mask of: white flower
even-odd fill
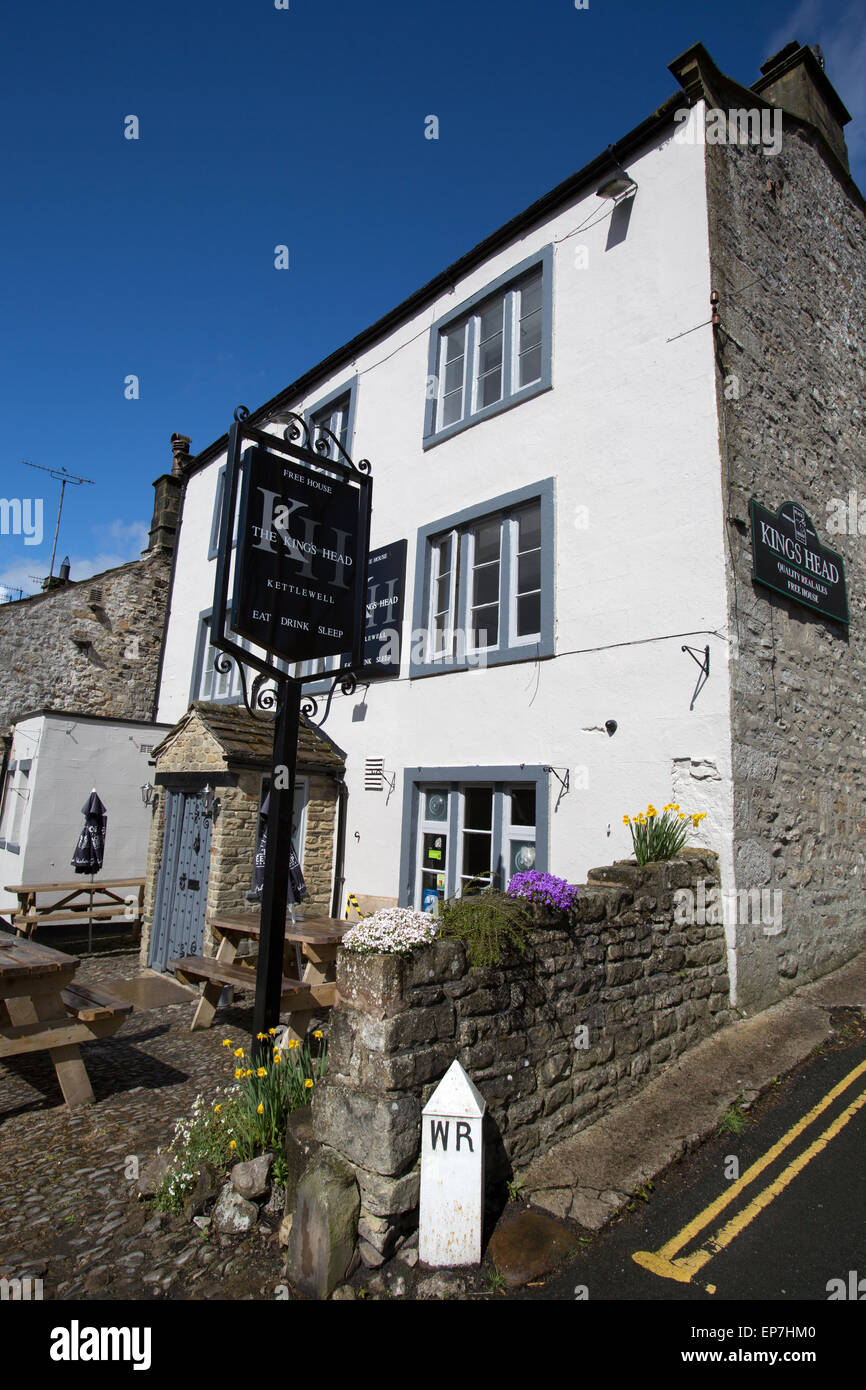
[[[430,943],[438,936],[438,924],[429,914],[402,908],[388,908],[380,910],[351,928],[342,938],[343,948],[359,952],[387,952],[407,955],[413,948]]]

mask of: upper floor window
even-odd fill
[[[551,385],[552,335],[552,248],[548,247],[538,256],[529,259],[436,323],[432,329],[429,359],[428,396],[424,436],[425,447],[541,391]]]
[[[547,480],[425,527],[420,531],[416,561],[415,606],[413,652],[410,676],[523,659],[553,653],[553,483]]]
[[[320,431],[325,428],[336,438],[344,451],[351,457],[353,442],[356,385],[355,380],[347,386],[339,389],[304,413],[310,432],[311,445],[315,451],[316,442],[320,440],[327,442],[331,451],[330,457],[339,460],[340,456],[331,443]]]
[[[224,703],[240,703],[242,699],[242,685],[237,664],[232,658],[227,658],[232,664],[227,672],[218,671],[215,664],[217,657],[223,657],[222,653],[210,643],[211,613],[201,614],[190,696],[190,701],[197,700]],[[235,638],[239,646],[247,650],[250,644],[242,638]]]

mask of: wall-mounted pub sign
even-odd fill
[[[404,539],[371,551],[367,565],[367,590],[364,653],[364,676],[399,676],[407,543]]]
[[[807,513],[797,504],[787,501],[774,513],[752,498],[750,507],[753,554],[753,575],[756,580],[796,602],[843,623],[849,622],[844,563],[841,556],[822,545]]]
[[[367,525],[364,510],[368,498],[351,481],[259,446],[244,451],[236,565],[231,610],[232,631],[285,662],[296,662],[355,651],[358,640],[358,617],[364,606]]]

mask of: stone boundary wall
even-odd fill
[[[313,1134],[354,1170],[360,1191],[359,1250],[364,1263],[374,1268],[410,1238],[418,1223],[421,1109],[456,1056],[488,1102],[486,1154],[489,1195],[551,1145],[594,1122],[713,1030],[731,1020],[723,924],[704,922],[681,926],[673,891],[703,884],[706,894],[719,883],[717,855],[707,851],[685,851],[676,860],[640,868],[631,861],[592,871],[569,918],[559,915],[533,927],[527,956],[510,955],[498,968],[469,969],[462,943],[442,939],[406,958],[339,952],[337,973],[338,999],[330,1020],[328,1073],[313,1102]],[[587,1029],[586,1046],[580,1044],[579,1028]]]

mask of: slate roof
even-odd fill
[[[271,768],[273,758],[273,732],[271,724],[251,717],[244,706],[194,700],[186,713],[160,744],[155,747],[152,755],[155,759],[194,718],[198,718],[223,751],[228,762]],[[298,742],[298,769],[314,769],[322,771],[341,771],[345,764],[345,755],[327,736],[312,726],[302,714]]]

